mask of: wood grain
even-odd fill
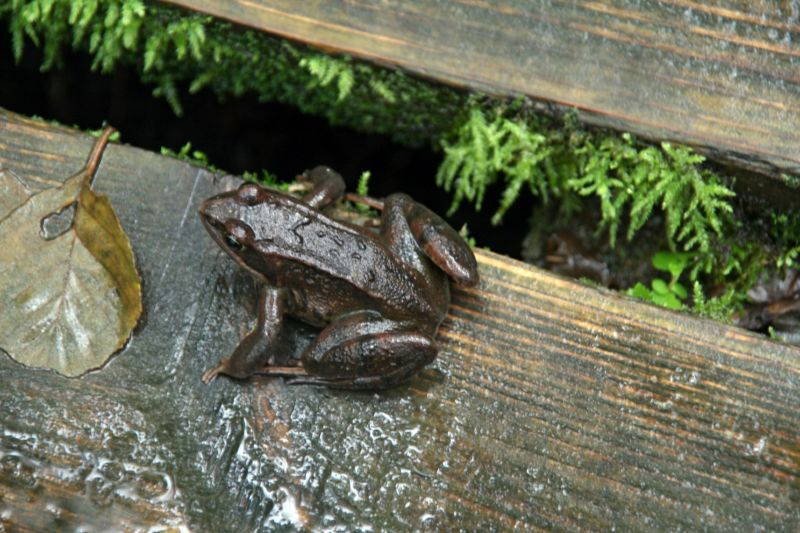
[[[178,5],[324,48],[399,67],[443,82],[501,95],[523,95],[577,109],[581,118],[591,124],[629,131],[652,140],[670,139],[697,146],[716,158],[773,175],[783,172],[800,173],[800,25],[795,2],[670,0],[665,2],[618,0],[555,2],[456,0],[338,0],[310,3],[291,0],[169,0]]]
[[[287,386],[279,379],[221,380],[204,387],[199,378],[203,370],[232,349],[254,319],[255,285],[206,236],[194,212],[202,199],[238,182],[129,146],[111,145],[102,161],[95,187],[109,194],[133,245],[143,277],[146,316],[129,345],[104,368],[77,380],[26,368],[2,355],[0,364],[0,529],[30,531],[83,528],[87,530],[184,526],[197,531],[351,528],[383,530],[621,530],[794,531],[800,514],[800,350],[728,326],[653,307],[606,290],[587,287],[490,252],[478,251],[482,282],[477,289],[455,291],[451,312],[439,331],[440,358],[407,386],[376,394]],[[83,134],[0,111],[0,164],[30,176],[62,180],[82,165],[93,139]]]

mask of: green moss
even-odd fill
[[[203,168],[218,174],[224,174],[228,173],[211,163],[208,157],[204,152],[197,150],[192,150],[192,146],[191,142],[186,142],[177,152],[167,147],[161,147],[160,152],[162,156],[170,157],[184,161],[194,166]],[[297,182],[291,181],[285,182],[280,180],[275,176],[266,170],[262,170],[260,174],[256,172],[245,172],[241,177],[245,180],[281,190],[288,191],[292,185]]]
[[[704,159],[687,148],[664,143],[657,147],[638,144],[631,135],[576,131],[570,132],[538,117],[527,117],[520,113],[505,114],[498,106],[487,113],[476,105],[452,138],[443,142],[445,158],[437,176],[438,182],[447,190],[453,190],[453,211],[466,199],[480,209],[487,189],[497,182],[503,182],[504,192],[492,222],[497,223],[525,189],[547,202],[551,196],[561,199],[568,211],[575,211],[581,197],[591,197],[599,201],[602,216],[600,229],[607,229],[611,245],[615,243],[620,224],[627,219],[627,241],[632,240],[657,209],[663,217],[666,241],[671,249],[678,247],[686,251],[710,252],[712,236],[720,237],[733,209],[728,200],[735,195],[716,174],[701,167]]]
[[[210,163],[208,156],[204,152],[197,150],[192,150],[192,146],[191,142],[187,142],[176,152],[169,148],[165,147],[161,147],[160,152],[162,156],[170,157],[187,162],[195,166],[205,168],[212,172],[222,173],[222,170]]]
[[[368,197],[369,195],[369,185],[372,175],[371,171],[363,171],[360,176],[357,185],[356,194],[361,196]],[[360,203],[354,203],[355,209],[363,214],[371,216],[379,216],[379,213],[375,210],[364,204]]]
[[[390,135],[397,141],[411,145],[433,144],[452,127],[466,97],[455,91],[437,87],[394,70],[375,67],[343,57],[334,57],[254,31],[241,29],[213,18],[142,0],[12,0],[0,6],[0,15],[8,20],[16,58],[21,57],[27,39],[44,49],[43,70],[58,66],[62,50],[67,46],[89,52],[93,57],[93,68],[108,72],[121,62],[137,67],[144,81],[154,85],[154,95],[166,98],[178,115],[182,113],[178,87],[186,85],[192,93],[207,87],[223,99],[253,93],[263,101],[276,101],[292,104],[307,113],[325,117],[333,124],[343,124],[360,130]]]
[[[800,189],[800,175],[794,175],[786,173],[782,173],[780,176],[781,180],[789,187],[793,189]]]
[[[524,188],[548,201],[550,196],[563,196],[566,191],[564,173],[558,172],[553,163],[561,151],[560,134],[545,127],[537,121],[514,120],[506,118],[498,109],[488,115],[477,104],[471,110],[468,119],[457,128],[451,140],[445,139],[442,143],[445,157],[437,175],[437,182],[447,190],[453,192],[452,212],[458,208],[463,200],[473,203],[477,209],[481,210],[487,189],[499,181],[504,182],[504,191],[500,205],[492,220],[495,224],[499,223],[506,212],[518,198]]]
[[[518,103],[505,106],[474,99],[468,117],[442,142],[445,157],[437,175],[438,183],[453,194],[451,212],[467,201],[482,209],[486,194],[493,186],[503,191],[492,222],[500,223],[505,213],[525,191],[540,198],[545,204],[555,202],[560,217],[569,217],[579,210],[596,205],[601,217],[597,232],[605,232],[612,247],[617,243],[619,233],[623,233],[626,241],[633,242],[645,224],[660,223],[667,251],[655,255],[654,268],[671,272],[669,281],[658,278],[634,286],[628,293],[671,308],[686,308],[689,301],[687,287],[700,287],[690,308],[701,315],[728,319],[744,305],[746,293],[766,270],[775,270],[792,265],[800,254],[800,216],[775,215],[770,228],[771,243],[763,243],[763,236],[745,228],[743,212],[735,213],[731,181],[707,168],[703,157],[686,147],[663,143],[656,146],[639,143],[632,135],[583,130],[567,117],[562,125],[549,118],[532,114]],[[703,299],[702,284],[727,287],[723,297]],[[672,263],[660,265],[659,258],[673,258]],[[679,263],[680,269],[675,273],[668,267]]]
[[[336,58],[322,54],[312,56],[304,57],[298,62],[298,66],[306,68],[315,79],[311,86],[326,87],[335,81],[338,92],[337,102],[343,101],[350,93],[354,85],[355,75],[353,67],[348,58]]]
[[[693,288],[693,306],[692,311],[701,316],[727,323],[731,323],[736,312],[741,309],[744,299],[742,293],[732,290],[726,291],[723,295],[712,298],[706,298],[700,283],[695,281]]]
[[[773,213],[771,217],[771,224],[768,232],[773,244],[773,247],[777,256],[776,265],[780,268],[797,268],[797,261],[800,256],[800,210],[795,210],[785,213]]]

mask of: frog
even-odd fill
[[[434,337],[450,306],[450,282],[463,287],[474,287],[479,281],[477,262],[470,246],[444,219],[403,192],[391,194],[383,200],[347,193],[343,176],[326,166],[317,166],[297,177],[307,192],[300,197],[250,182],[205,200],[198,209],[201,221],[213,240],[240,266],[257,280],[258,289],[257,319],[254,329],[245,336],[229,357],[224,357],[201,376],[206,385],[222,374],[241,380],[255,375],[280,376],[290,385],[305,384],[344,389],[385,389],[407,381],[437,357],[438,347]],[[287,348],[285,329],[286,315],[321,329],[315,340],[304,348],[300,356],[280,359],[275,356]],[[329,214],[327,208],[344,198],[378,209],[380,216],[373,224],[357,224]]]

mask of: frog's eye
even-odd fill
[[[234,250],[242,250],[244,247],[244,245],[236,239],[233,235],[229,234],[225,234],[224,238],[226,245],[230,248]]]
[[[247,242],[252,240],[253,236],[253,233],[251,228],[242,222],[237,220],[230,220],[225,223],[224,228],[223,236],[226,243],[230,248],[237,251],[242,250]]]
[[[237,191],[237,196],[240,202],[249,205],[253,205],[259,202],[260,194],[263,189],[254,183],[246,183],[241,185]]]

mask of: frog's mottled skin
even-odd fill
[[[289,383],[309,383],[341,388],[384,388],[402,382],[434,359],[438,351],[432,338],[446,313],[450,302],[448,276],[460,285],[471,286],[478,282],[477,264],[471,250],[455,231],[438,216],[403,193],[390,195],[382,204],[380,232],[329,218],[319,210],[342,197],[345,183],[337,173],[325,167],[317,167],[303,175],[314,187],[302,200],[252,183],[206,200],[200,210],[201,219],[216,243],[261,282],[258,324],[231,355],[203,375],[205,383],[223,373],[240,379],[255,374],[291,376]],[[297,366],[267,366],[270,355],[282,349],[281,330],[285,313],[323,329],[317,338],[303,353]]]

